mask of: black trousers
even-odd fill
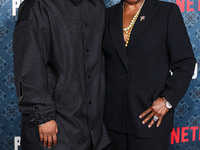
[[[110,130],[108,130],[108,133],[110,137],[112,142],[105,150],[169,150],[169,139],[170,133],[166,135],[154,138],[138,138],[133,135],[121,133],[116,131]]]

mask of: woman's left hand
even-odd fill
[[[152,126],[155,122],[153,118],[154,118],[154,114],[157,117],[159,117],[158,121],[156,126],[159,127],[161,123],[163,118],[169,110],[166,106],[166,104],[165,106],[166,100],[164,100],[164,99],[160,97],[161,98],[159,98],[156,100],[154,102],[151,107],[144,111],[139,117],[140,118],[144,118],[142,117],[147,116],[142,122],[142,124],[144,124],[150,120],[151,119],[152,119],[148,126],[149,128],[152,127]]]

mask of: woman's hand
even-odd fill
[[[157,98],[159,99],[155,100],[151,107],[144,111],[139,117],[140,118],[144,118],[142,117],[147,116],[142,122],[142,124],[144,124],[150,120],[151,119],[152,119],[148,126],[149,128],[152,127],[152,126],[155,122],[153,118],[155,114],[156,117],[159,117],[158,121],[156,126],[159,127],[161,123],[163,118],[169,110],[166,106],[166,100],[165,100],[162,98]]]

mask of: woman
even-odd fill
[[[106,95],[105,114],[104,119],[112,144],[106,149],[111,150],[168,150],[168,146],[169,136],[173,126],[173,119],[174,109],[179,101],[184,95],[190,83],[195,64],[195,60],[189,38],[178,6],[174,4],[155,0],[125,0],[120,3],[108,9],[106,16],[106,25],[103,43],[103,49],[105,54],[106,64],[106,82],[107,80]]]

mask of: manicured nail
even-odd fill
[[[144,120],[142,123],[143,124],[145,124]]]
[[[148,124],[148,128],[151,128],[150,124],[149,126]]]
[[[142,118],[142,116],[139,116],[139,118]]]
[[[159,127],[159,125],[156,126]]]

